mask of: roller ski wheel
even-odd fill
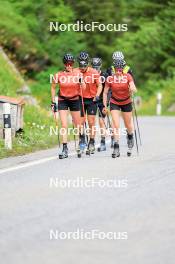
[[[115,158],[120,157],[120,153],[118,154],[112,153],[112,158]]]
[[[80,158],[82,157],[83,151],[84,150],[78,149],[77,150],[77,157]]]
[[[132,154],[132,149],[128,149],[127,154],[127,155],[129,158]]]
[[[59,159],[63,159],[68,158],[68,152],[61,152],[63,153],[59,154]]]
[[[115,158],[120,157],[119,143],[118,145],[118,143],[114,143],[114,149],[112,154],[112,158]]]
[[[59,159],[63,159],[68,158],[68,155],[59,154]]]

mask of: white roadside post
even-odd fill
[[[162,109],[161,100],[162,102],[162,93],[159,92],[157,95],[157,104],[156,113],[159,117],[161,115]]]
[[[5,148],[8,149],[12,149],[12,136],[11,121],[11,117],[10,104],[8,103],[4,103],[3,106],[3,113],[4,127],[5,143]]]

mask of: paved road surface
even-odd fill
[[[84,157],[80,160],[73,156],[66,160],[61,161],[55,158],[56,149],[44,151],[20,158],[5,159],[0,161],[0,240],[0,258],[2,264],[105,264],[174,264],[175,254],[175,124],[175,118],[142,118],[140,122],[143,141],[143,145],[139,158],[135,152],[132,158],[126,158],[126,148],[124,138],[121,145],[121,159],[111,159],[111,149],[104,153],[98,153],[90,157]],[[54,239],[50,240],[50,231],[66,232],[79,230],[91,231],[95,229],[104,232],[126,232],[128,239],[108,240],[77,240],[73,239],[67,240]],[[93,188],[64,188],[49,187],[50,179],[74,180],[79,177],[84,180],[98,178],[106,183],[109,179],[127,183],[120,188],[101,188],[97,185]],[[8,171],[9,166],[12,170]]]

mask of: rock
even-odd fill
[[[36,98],[33,97],[29,95],[25,95],[21,97],[25,100],[26,104],[37,106],[39,106],[39,105]]]
[[[25,84],[26,85],[24,85],[19,89],[17,91],[18,94],[31,94],[31,92],[30,87]]]
[[[168,108],[168,112],[175,112],[175,103],[174,103]]]

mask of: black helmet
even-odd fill
[[[89,54],[87,52],[83,51],[81,52],[80,53],[78,57],[78,61],[82,61],[80,60],[84,61],[88,61],[89,63]]]
[[[97,57],[93,58],[92,59],[92,67],[96,69],[100,69],[101,65],[102,67],[102,62],[101,58]]]
[[[63,60],[64,65],[65,64],[69,62],[73,62],[73,64],[75,60],[73,55],[69,53],[68,53],[64,55]]]
[[[88,66],[88,62],[86,61],[80,60],[79,63],[79,68],[86,68]]]
[[[123,60],[121,60],[117,59],[119,60],[114,60],[113,63],[114,67],[117,68],[122,68],[123,69],[126,64],[127,63]]]

